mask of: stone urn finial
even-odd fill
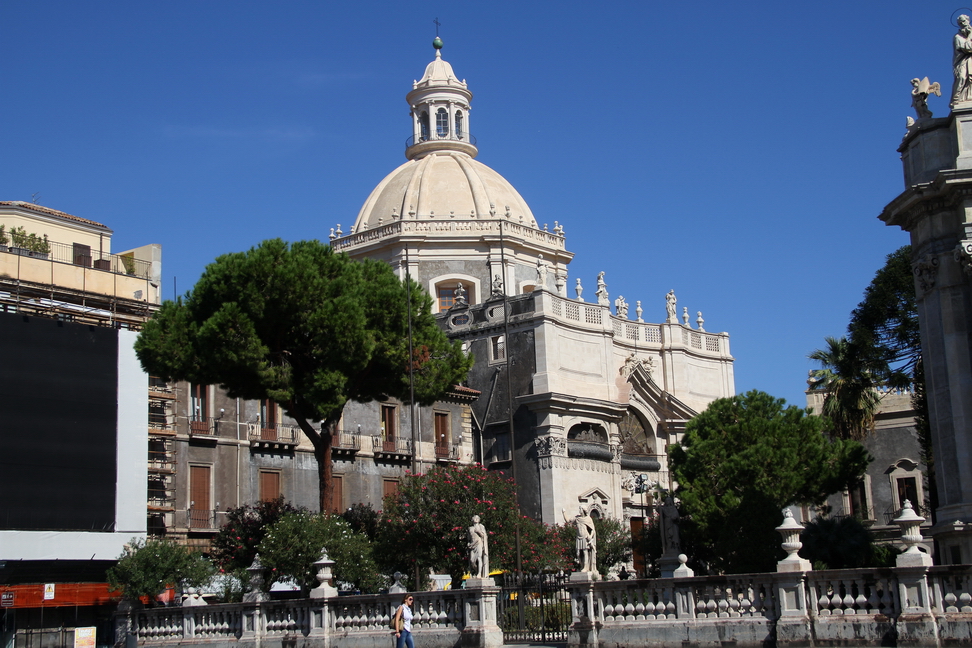
[[[923,539],[920,527],[926,518],[917,515],[910,500],[905,500],[901,512],[893,521],[901,530],[901,541],[907,549],[895,559],[898,567],[923,566],[931,564],[931,557],[917,549]]]
[[[310,594],[310,598],[325,598],[337,595],[337,589],[333,587],[333,578],[332,569],[336,562],[331,560],[326,553],[326,549],[322,549],[321,555],[319,559],[312,564],[315,570],[315,576],[318,581],[318,586],[311,590]]]
[[[265,569],[260,560],[258,552],[250,566],[246,568],[250,576],[249,581],[250,591],[244,595],[244,602],[258,602],[270,600],[269,594],[263,591],[265,583]]]
[[[802,558],[797,554],[803,545],[799,538],[804,527],[794,519],[791,511],[787,508],[782,511],[784,518],[783,523],[776,528],[783,538],[782,548],[788,555],[778,563],[777,572],[811,571],[812,567],[808,560]]]

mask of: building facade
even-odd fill
[[[0,367],[0,557],[0,645],[69,645],[74,626],[96,626],[101,637],[107,637],[111,604],[105,573],[132,539],[146,538],[146,486],[151,480],[148,447],[149,383],[134,353],[134,342],[142,323],[158,308],[161,249],[154,244],[116,254],[110,248],[112,230],[99,223],[38,205],[18,202],[0,202],[0,334],[5,358]]]
[[[636,475],[670,488],[665,446],[678,441],[686,421],[716,398],[734,395],[733,365],[728,334],[705,332],[700,315],[694,328],[685,309],[679,320],[674,291],[648,310],[668,313],[661,323],[645,322],[641,303],[628,305],[621,296],[611,301],[603,271],[597,278],[594,294],[586,301],[578,278],[568,298],[568,266],[574,255],[567,250],[564,229],[559,222],[541,225],[524,199],[505,178],[479,161],[477,143],[470,130],[471,91],[441,56],[441,41],[437,40],[435,57],[407,95],[413,132],[406,145],[406,161],[382,180],[367,199],[349,232],[331,230],[331,246],[356,258],[384,259],[403,277],[410,276],[433,295],[443,328],[477,358],[467,384],[482,394],[471,406],[474,459],[517,479],[523,511],[547,523],[563,523],[564,510],[573,513],[581,504],[599,516],[642,518],[650,513],[651,499],[633,491]]]

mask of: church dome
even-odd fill
[[[411,159],[393,171],[380,182],[365,202],[355,222],[354,233],[373,228],[401,218],[408,220],[437,221],[484,219],[501,217],[536,229],[537,223],[527,203],[510,183],[497,172],[463,152],[458,151],[440,150],[416,159]]]

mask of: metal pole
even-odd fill
[[[514,413],[513,404],[513,387],[511,371],[511,342],[509,332],[509,292],[507,284],[507,270],[505,262],[505,243],[503,233],[503,222],[499,220],[499,226],[501,253],[501,265],[503,272],[504,312],[504,341],[505,345],[508,400],[508,425],[511,449],[511,478],[517,486],[516,457],[515,453],[516,447],[513,417]],[[516,518],[515,531],[516,569],[518,582],[522,579],[522,563],[520,513],[518,509]],[[519,502],[517,497],[517,504],[519,510]]]
[[[405,276],[408,316],[409,381],[410,395],[409,399],[410,411],[410,419],[412,450],[412,473],[416,475],[419,471],[418,451],[417,432],[415,418],[414,387],[414,360],[412,326],[412,307],[410,286],[411,282],[409,256],[407,244],[405,250],[406,263]]]

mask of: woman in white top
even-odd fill
[[[412,595],[405,594],[402,603],[397,609],[394,616],[395,620],[396,635],[396,648],[403,648],[404,645],[410,648],[415,648],[411,634],[413,614],[411,608],[414,599]]]

